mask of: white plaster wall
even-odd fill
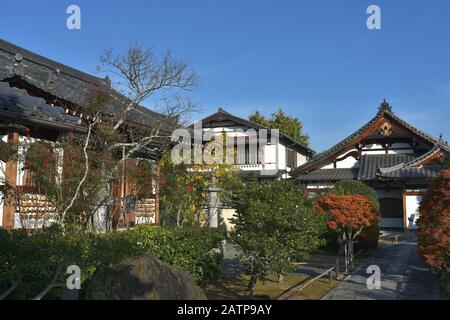
[[[362,150],[361,155],[372,155],[381,154],[385,154],[385,151],[383,150],[370,150],[368,151],[363,151]]]
[[[332,188],[333,186],[333,184],[331,183],[315,182],[311,182],[307,184],[307,189],[319,189]]]
[[[6,163],[0,160],[0,185],[4,185],[4,182],[5,176],[4,172],[6,168]],[[3,196],[3,194],[0,190],[0,227],[2,226],[3,218],[3,200],[2,202]],[[1,137],[1,140],[6,143],[8,141],[8,137],[9,136],[5,135]]]
[[[221,218],[226,227],[227,233],[229,236],[234,229],[236,225],[231,222],[232,217],[233,219],[236,213],[236,209],[228,208],[225,208],[221,209]]]
[[[3,217],[3,200],[2,202],[3,196],[3,194],[0,190],[0,227],[2,227]]]
[[[353,168],[358,166],[359,165],[359,161],[353,157],[351,156],[350,156],[345,159],[341,161],[336,162],[336,168]]]
[[[286,150],[285,146],[279,143],[278,143],[277,149],[278,147],[278,168],[281,170],[285,170],[286,168]]]
[[[350,156],[345,159],[336,163],[336,168],[353,168],[358,166],[359,165],[359,161],[354,158],[355,157]],[[320,168],[323,169],[333,169],[335,164],[331,163],[330,163]],[[356,149],[353,149],[339,155],[335,158],[341,158],[351,152],[356,151]]]
[[[333,169],[334,167],[333,163],[329,163],[331,164],[328,164],[324,166],[323,166],[319,169]]]
[[[276,158],[277,146],[275,145],[268,145],[264,146],[264,162],[266,165],[276,163]]]
[[[6,163],[0,160],[0,186],[5,184],[5,177]],[[7,143],[8,139],[8,137],[9,136],[5,135],[1,137],[1,140],[6,143]],[[2,213],[2,204],[0,204],[0,216]],[[0,220],[0,227],[1,225],[1,218]]]
[[[5,177],[6,163],[0,160],[0,186],[3,185],[4,185],[5,181]]]
[[[420,203],[422,200],[422,195],[405,195],[405,203],[406,209],[405,207],[406,217],[406,224],[408,229],[416,229],[417,227],[416,223],[418,218],[419,218],[419,207]]]
[[[19,137],[18,158],[17,172],[16,179],[16,185],[18,186],[22,186],[23,184],[25,162],[25,158],[26,150],[28,149],[29,145],[35,141],[35,139],[22,136]]]
[[[306,156],[300,153],[295,154],[297,155],[297,166],[299,166],[307,162],[307,160]]]

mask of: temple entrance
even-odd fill
[[[423,192],[405,192],[403,195],[403,201],[405,206],[404,211],[404,230],[415,230],[417,227],[417,220],[419,217],[419,207],[423,197]]]
[[[380,207],[381,218],[380,225],[383,228],[403,228],[403,203],[402,198],[396,197],[385,197],[379,199]]]

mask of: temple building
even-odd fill
[[[219,108],[216,112],[206,117],[191,125],[190,128],[193,129],[198,125],[200,130],[211,138],[216,137],[225,136],[233,142],[233,146],[237,149],[233,156],[232,162],[233,167],[238,169],[239,175],[243,180],[252,179],[259,182],[272,181],[275,179],[289,179],[294,169],[305,163],[314,156],[315,152],[308,147],[300,143],[293,138],[287,135],[264,126],[239,117]],[[219,204],[214,205],[219,212],[217,221],[225,224],[228,232],[232,231],[234,227],[231,221],[236,212],[235,208],[219,201]],[[202,143],[206,145],[208,139]]]
[[[313,150],[285,134],[277,131],[276,140],[272,129],[239,117],[219,108],[216,112],[204,118],[197,123],[201,123],[201,129],[204,133],[210,132],[215,136],[225,135],[234,139],[234,145],[238,149],[232,162],[239,170],[241,177],[245,178],[251,176],[255,177],[260,181],[278,178],[286,179],[291,177],[290,174],[294,169],[308,161],[315,153]],[[189,127],[194,129],[194,123]]]
[[[294,170],[291,174],[299,185],[305,186],[310,194],[333,186],[337,181],[351,179],[363,181],[375,189],[379,196],[381,216],[380,227],[385,228],[397,228],[405,230],[415,229],[418,216],[418,207],[430,181],[438,176],[447,164],[450,148],[448,144],[442,137],[436,138],[421,131],[398,117],[387,102],[383,101],[376,115],[362,127],[351,135],[329,149],[317,155]]]
[[[23,167],[26,156],[26,146],[36,141],[43,140],[57,144],[64,134],[71,133],[82,135],[87,133],[87,121],[91,115],[85,110],[90,96],[99,92],[109,94],[108,103],[103,106],[100,115],[102,121],[107,122],[122,117],[127,103],[126,98],[111,88],[111,84],[108,78],[99,78],[46,58],[0,39],[0,147],[6,148],[9,141],[20,144],[17,157],[13,160],[7,159],[4,152],[0,153],[0,227],[8,229],[15,228],[34,228],[49,224],[59,214],[49,202],[45,194],[40,194],[34,185],[32,175]],[[152,187],[152,194],[143,198],[135,193],[135,189],[131,180],[123,171],[116,184],[110,187],[114,195],[114,202],[98,204],[92,223],[101,230],[120,227],[126,223],[131,225],[143,222],[158,224],[158,191],[159,159],[162,151],[162,145],[136,150],[124,163],[124,167],[135,166],[141,161],[150,161],[154,167],[155,176],[153,180],[148,182]],[[156,126],[165,125],[157,130],[166,131],[168,136],[175,125],[171,119],[141,106],[136,106],[126,113],[125,122],[119,133],[126,143],[134,139],[151,135]],[[133,208],[127,211],[128,218],[124,218],[126,199],[137,199]],[[8,195],[2,194],[6,185],[14,189],[18,193]],[[60,173],[64,171],[64,156],[60,166],[54,169]]]

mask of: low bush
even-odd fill
[[[118,263],[127,258],[147,254],[158,258],[166,263],[180,268],[190,273],[198,284],[204,285],[212,281],[218,276],[220,263],[222,258],[222,247],[223,233],[217,230],[198,228],[192,228],[168,229],[146,225],[139,226],[135,229],[104,234],[82,233],[66,228],[65,233],[56,224],[52,227],[33,231],[0,229],[0,296],[10,288],[17,283],[14,289],[6,298],[11,299],[31,299],[40,293],[51,281],[56,274],[55,288],[46,295],[46,299],[61,298],[63,293],[62,287],[57,284],[65,284],[67,266],[74,264],[80,267],[82,287],[85,282],[90,280],[96,270]]]

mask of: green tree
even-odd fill
[[[160,199],[160,217],[162,226],[170,227],[197,226],[204,220],[203,214],[208,194],[207,189],[210,185],[213,177],[215,177],[217,185],[220,189],[219,195],[222,203],[230,201],[233,193],[238,191],[241,185],[237,169],[225,164],[219,165],[210,165],[202,164],[189,166],[184,164],[174,164],[171,159],[169,154],[165,154],[161,162]]]
[[[248,287],[249,293],[251,297],[257,280],[264,280],[269,270],[274,271],[281,275],[293,269],[293,259],[307,258],[309,254],[324,242],[319,238],[326,226],[326,220],[323,215],[318,214],[313,208],[313,203],[296,190],[290,182],[284,181],[275,181],[271,183],[249,183],[238,196],[237,203],[237,213],[233,221],[235,228],[233,235],[234,242],[242,249],[238,258],[246,268],[245,273],[250,276]]]
[[[249,116],[249,120],[255,123],[268,127],[272,129],[278,129],[282,133],[292,138],[296,141],[306,146],[310,145],[309,144],[309,136],[303,132],[303,125],[298,118],[286,115],[283,110],[279,109],[278,111],[272,114],[270,118],[267,118],[258,111]]]

